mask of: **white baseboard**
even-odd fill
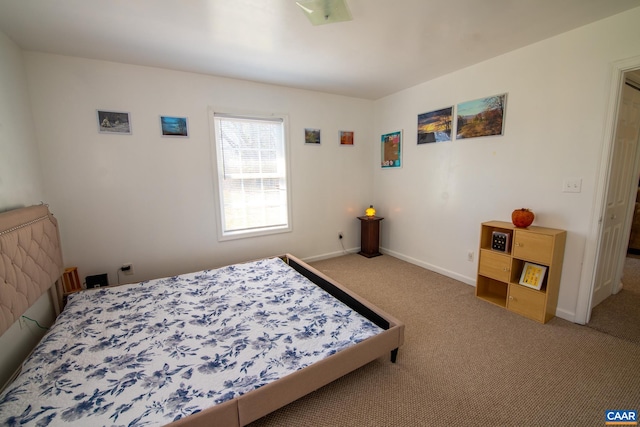
[[[301,257],[302,260],[307,263],[319,261],[336,257],[350,254],[359,252],[360,248],[354,248],[338,251],[317,255],[309,257]]]
[[[380,252],[394,257],[429,270],[462,282],[475,287],[476,279],[464,276],[459,274],[413,258],[397,252],[380,247]],[[315,256],[300,258],[306,262],[313,262],[359,252],[361,248],[357,247],[343,251],[339,251],[317,255]]]
[[[585,324],[577,321],[576,320],[576,316],[575,312],[570,312],[556,307],[556,311],[555,316],[573,323],[581,324]]]
[[[383,248],[379,249],[383,254],[387,254],[402,260],[421,267],[426,269],[443,275],[456,280],[475,287],[476,283],[476,278],[471,278],[457,273],[449,270],[444,269],[429,263],[418,260],[400,253]]]

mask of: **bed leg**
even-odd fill
[[[396,363],[397,356],[398,352],[398,348],[397,348],[391,351],[391,361],[392,363]]]

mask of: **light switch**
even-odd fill
[[[572,193],[580,193],[581,191],[582,179],[580,178],[565,178],[563,182],[563,192]]]

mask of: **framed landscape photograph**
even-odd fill
[[[341,145],[354,145],[354,132],[352,131],[339,131],[340,146]]]
[[[525,262],[519,283],[519,284],[538,290],[540,290],[543,282],[547,267],[527,262]]]
[[[305,128],[305,143],[308,144],[320,144],[321,141],[320,136],[320,129]]]
[[[131,134],[130,114],[127,112],[118,112],[102,110],[97,110],[98,129],[99,133],[127,134]]]
[[[464,139],[487,136],[503,135],[504,131],[504,121],[506,106],[506,100],[507,94],[502,94],[462,103],[457,105],[457,128],[456,139]]]
[[[188,119],[185,117],[161,116],[160,115],[160,119],[162,136],[171,137],[188,137]]]
[[[453,106],[425,113],[418,115],[418,123],[417,144],[421,144],[451,141],[452,124],[453,116]]]
[[[399,168],[402,164],[402,131],[393,132],[381,135],[381,146],[382,150],[381,157],[381,168]]]

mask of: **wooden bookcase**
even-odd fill
[[[517,228],[511,223],[499,221],[490,221],[481,224],[478,271],[476,289],[477,297],[544,324],[555,316],[566,240],[566,231],[557,229],[533,226],[526,228]],[[524,266],[527,261],[547,268],[540,290],[519,284]],[[492,249],[493,232],[506,233],[509,237],[509,243],[504,251]]]

